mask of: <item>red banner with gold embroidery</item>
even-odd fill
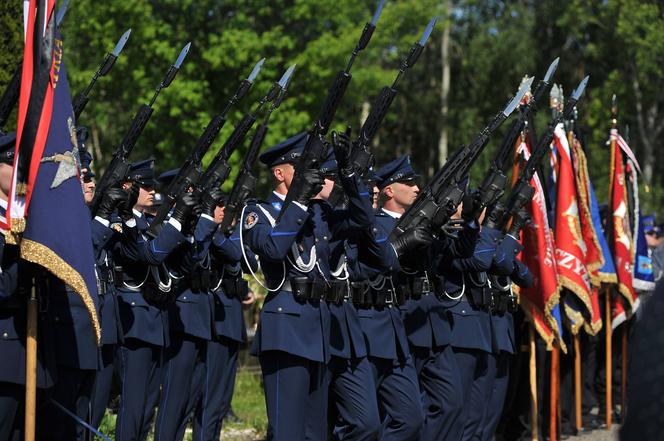
[[[635,308],[637,300],[637,295],[633,287],[633,254],[632,250],[633,244],[629,219],[626,181],[622,153],[617,143],[618,131],[612,129],[610,142],[611,158],[611,178],[609,194],[609,206],[611,215],[611,225],[609,239],[613,252],[618,282],[617,289],[627,302],[630,310]]]
[[[561,123],[554,131],[554,139],[558,156],[558,167],[556,201],[555,244],[556,265],[561,286],[573,292],[587,310],[582,313],[585,319],[592,317],[592,310],[591,289],[589,276],[586,266],[587,246],[584,239],[580,219],[580,214],[575,177],[570,148],[564,127]],[[577,333],[583,321],[574,319],[571,332]]]
[[[602,323],[601,313],[599,307],[598,289],[601,284],[599,270],[604,265],[605,261],[598,235],[593,222],[590,206],[590,181],[585,153],[579,140],[578,140],[571,131],[569,136],[575,173],[575,179],[578,199],[579,215],[583,240],[586,246],[586,257],[585,261],[589,276],[591,285],[590,297],[591,303],[591,314],[590,321],[586,321],[584,328],[589,334],[594,335],[601,329]]]
[[[541,338],[547,343],[547,347],[552,347],[554,340],[558,341],[561,347],[565,351],[565,346],[562,340],[562,326],[560,321],[559,300],[559,288],[554,249],[554,244],[547,216],[547,209],[543,186],[536,172],[530,182],[535,191],[532,201],[526,205],[532,220],[523,230],[522,241],[524,248],[519,257],[529,269],[534,278],[534,285],[529,288],[514,287],[519,294],[521,306],[526,314],[530,317]],[[517,154],[521,156],[527,161],[531,153],[528,137],[517,140]],[[515,170],[514,176],[518,175],[519,171]]]

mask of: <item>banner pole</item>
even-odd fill
[[[530,390],[531,414],[531,441],[538,441],[538,407],[537,384],[536,344],[536,342],[534,326],[531,324],[529,328],[530,357],[529,364]]]
[[[25,441],[34,441],[36,430],[36,416],[37,350],[38,312],[38,301],[36,293],[36,289],[33,285],[28,302],[27,309],[27,325],[25,383]]]
[[[605,399],[606,403],[605,414],[607,428],[611,430],[612,424],[612,345],[611,302],[610,300],[611,296],[609,287],[607,287],[605,291],[605,356],[606,384],[606,395]]]
[[[581,362],[580,335],[577,333],[574,337],[574,368],[575,390],[575,416],[576,423],[575,425],[578,432],[582,429],[582,397]]]

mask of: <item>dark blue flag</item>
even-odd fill
[[[89,210],[84,201],[80,174],[79,157],[71,98],[63,54],[63,43],[60,34],[56,31],[51,79],[53,90],[52,112],[45,146],[39,161],[32,157],[30,176],[35,176],[28,184],[28,192],[31,196],[25,215],[25,228],[20,245],[22,257],[45,268],[67,284],[80,296],[88,310],[90,319],[96,332],[97,341],[100,341],[100,329],[97,311],[98,302]]]

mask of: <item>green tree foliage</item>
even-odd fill
[[[379,165],[401,153],[412,153],[415,165],[426,175],[431,175],[438,160],[438,137],[443,128],[440,115],[441,61],[441,27],[450,26],[450,60],[451,70],[450,111],[446,127],[452,151],[471,140],[516,90],[525,73],[540,78],[553,58],[562,57],[556,79],[568,94],[586,74],[592,78],[579,108],[579,122],[591,167],[591,174],[600,199],[605,199],[608,187],[608,153],[605,144],[610,126],[610,98],[615,92],[619,103],[619,128],[630,125],[630,140],[654,189],[646,198],[645,210],[658,210],[657,198],[664,186],[664,163],[659,142],[664,128],[662,88],[664,80],[664,8],[656,0],[572,0],[565,2],[550,0],[459,0],[451,2],[451,11],[445,11],[440,0],[389,1],[370,45],[359,57],[353,68],[353,81],[337,115],[333,129],[358,128],[364,111],[383,86],[392,83],[400,62],[432,16],[450,17],[440,23],[423,55],[400,84],[400,93],[375,141]],[[265,147],[308,128],[318,113],[335,73],[344,67],[365,22],[369,20],[375,7],[375,0],[228,0],[223,2],[184,0],[136,0],[131,2],[74,0],[63,24],[67,61],[73,92],[83,89],[106,53],[125,30],[132,27],[132,36],[111,74],[100,80],[79,123],[91,128],[97,169],[104,166],[128,126],[138,105],[146,102],[183,45],[192,40],[192,49],[173,85],[159,96],[153,117],[132,155],[132,159],[155,156],[162,171],[180,164],[211,117],[222,109],[235,88],[260,57],[268,59],[250,95],[235,108],[207,158],[208,162],[238,121],[292,62],[298,64],[288,97],[272,118]],[[11,0],[0,5],[3,25],[0,34],[4,55],[0,63],[0,87],[4,87],[21,54],[21,1]],[[474,183],[482,177],[501,138],[497,135],[472,172]],[[542,104],[536,122],[536,131],[543,131],[551,112]],[[241,157],[246,144],[231,159],[236,165]],[[261,181],[265,185],[268,173],[262,172]]]

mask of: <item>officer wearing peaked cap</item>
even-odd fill
[[[262,367],[268,414],[268,439],[282,440],[305,439],[326,439],[327,397],[326,365],[331,354],[329,347],[330,317],[328,307],[323,300],[334,291],[330,263],[330,238],[346,234],[356,225],[357,217],[366,213],[335,211],[324,201],[316,197],[323,190],[324,178],[319,168],[301,171],[301,179],[293,181],[294,165],[306,142],[306,133],[293,137],[261,154],[260,160],[272,169],[274,191],[266,201],[249,203],[245,208],[241,220],[243,241],[259,257],[269,293],[264,304],[252,352],[258,355]],[[290,191],[294,196],[294,203],[282,209],[282,201]],[[361,196],[354,190],[348,197],[355,200]],[[329,183],[325,191],[332,191]],[[281,211],[281,220],[276,223]]]
[[[464,256],[468,247],[473,245],[476,231],[472,229],[462,232],[459,239],[444,237],[435,241],[426,229],[422,227],[405,233],[393,243],[400,258],[401,271],[392,271],[392,281],[408,337],[409,349],[415,365],[424,398],[423,402],[425,418],[422,434],[423,440],[454,439],[453,428],[461,413],[461,394],[458,385],[458,373],[454,367],[450,325],[447,313],[440,299],[442,279],[435,262],[439,255]],[[386,165],[377,172],[380,178],[378,185],[382,192],[383,207],[378,218],[386,232],[391,232],[400,216],[414,202],[418,189],[416,183],[417,175],[410,164],[409,157],[402,157]]]
[[[352,440],[374,440],[379,435],[381,427],[375,384],[371,366],[367,358],[367,349],[356,308],[353,303],[350,288],[351,273],[357,273],[359,250],[357,250],[358,236],[366,233],[368,239],[373,241],[373,247],[368,246],[363,249],[363,254],[370,254],[373,260],[381,258],[377,248],[381,246],[376,242],[371,230],[373,226],[373,211],[365,184],[349,165],[352,146],[348,135],[334,136],[334,148],[329,150],[325,161],[321,164],[320,168],[325,177],[326,184],[321,192],[322,199],[328,199],[336,181],[347,194],[359,194],[361,198],[348,198],[348,211],[364,213],[356,218],[360,221],[350,235],[334,235],[330,244],[331,249],[332,279],[330,283],[335,289],[327,295],[327,302],[331,312],[330,347],[331,358],[329,363],[331,403],[334,407],[329,413],[335,417],[329,419],[332,429],[333,439]],[[340,159],[338,164],[334,150],[338,152]]]
[[[155,181],[154,160],[144,160],[132,164],[125,187],[135,190],[138,186],[138,195],[130,217],[124,221],[122,236],[114,250],[117,269],[115,276],[124,340],[116,355],[116,367],[120,380],[123,393],[121,398],[116,426],[116,440],[141,439],[149,432],[153,411],[159,396],[160,372],[163,348],[167,346],[169,337],[166,308],[172,283],[164,262],[171,253],[187,240],[181,231],[189,219],[195,202],[179,198],[172,216],[156,238],[150,240],[143,233],[149,226],[149,219],[144,213],[153,203]]]

